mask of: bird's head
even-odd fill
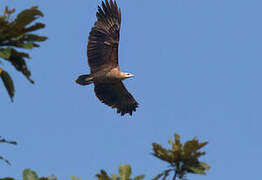
[[[135,76],[133,74],[129,73],[123,73],[123,77],[122,75],[123,79],[125,79]]]

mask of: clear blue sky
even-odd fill
[[[117,1],[122,11],[122,24],[119,56],[121,70],[135,74],[134,78],[128,79],[124,83],[141,105],[131,118],[127,115],[122,117],[113,110],[98,101],[93,92],[93,86],[81,87],[73,82],[79,74],[89,73],[86,55],[86,46],[89,32],[96,18],[97,5],[101,4],[101,0],[55,1],[38,0],[2,0],[0,9],[2,13],[5,5],[15,8],[19,11],[37,4],[46,16],[40,20],[48,25],[38,33],[49,37],[48,41],[41,44],[41,48],[35,49],[31,52],[32,59],[28,63],[36,84],[32,85],[20,74],[15,71],[5,63],[5,67],[11,72],[15,82],[16,94],[12,104],[1,82],[0,85],[0,97],[1,119],[0,136],[19,142],[18,146],[0,144],[0,153],[11,161],[12,167],[0,162],[0,177],[11,176],[20,179],[23,168],[31,168],[37,171],[40,176],[56,175],[60,180],[70,179],[72,175],[86,179],[95,179],[94,175],[102,168],[111,173],[117,172],[118,166],[126,163],[131,164],[135,175],[145,173],[149,180],[168,165],[153,157],[151,143],[156,142],[168,147],[167,139],[173,138],[174,131],[182,135],[182,140],[187,140],[197,136],[201,141],[210,141],[206,148],[207,154],[202,160],[213,166],[206,176],[196,175],[187,176],[191,180],[254,179],[261,177],[262,145],[261,141],[262,113],[262,84],[261,80],[262,38],[261,10],[262,0],[147,0]]]

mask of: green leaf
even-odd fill
[[[146,175],[138,175],[140,176],[136,176],[133,180],[143,180],[145,176]]]
[[[100,173],[101,174],[96,174],[96,177],[100,180],[111,180],[111,179],[107,174],[105,170],[101,170]]]
[[[196,157],[198,158],[200,156],[205,154],[206,153],[201,153],[197,151],[207,144],[209,143],[207,142],[201,142],[200,144],[198,140],[194,138],[193,140],[189,141],[187,141],[184,145],[183,149],[184,151],[185,157],[188,157],[186,156],[190,157],[191,155]]]
[[[203,162],[201,162],[200,165],[200,167],[206,170],[209,170],[210,168],[210,167],[207,163]]]
[[[132,171],[130,165],[126,165],[128,164],[124,165],[121,165],[119,168],[119,170],[120,180],[129,180],[129,178],[131,175]]]
[[[30,32],[35,31],[41,29],[45,27],[45,24],[41,23],[35,23],[35,24],[24,29],[25,32]]]
[[[71,176],[72,180],[81,180],[81,178],[77,178],[73,176],[72,177]]]
[[[31,41],[31,42],[35,41],[40,42],[40,41],[44,41],[48,38],[47,37],[35,35],[36,34],[25,34],[21,39],[24,41]]]
[[[198,149],[200,149],[209,143],[207,142],[203,142],[199,143],[198,147],[199,145]]]
[[[0,57],[4,59],[9,59],[9,58],[11,55],[11,48],[0,48]]]
[[[173,141],[172,140],[168,140],[168,143],[172,145],[173,143]]]
[[[197,143],[194,143],[194,141],[187,141],[184,145],[183,149],[184,149],[185,156],[190,156],[192,152],[195,152],[193,151],[197,150]]]
[[[28,54],[19,52],[12,48],[11,47],[12,52],[11,50],[11,55],[8,60],[9,60],[16,69],[17,70],[23,73],[26,77],[31,83],[34,83],[34,81],[30,78],[31,74],[30,70],[28,69],[24,58],[28,58],[29,56]]]
[[[27,49],[31,49],[35,46],[34,45],[33,43],[24,43],[26,44],[22,44],[20,47]]]
[[[23,172],[23,180],[38,180],[38,178],[37,174],[33,171],[29,169],[25,169]]]
[[[181,151],[182,145],[180,141],[180,135],[179,135],[175,133],[174,135],[175,143],[173,143],[172,150],[175,151]]]
[[[21,11],[15,18],[8,17],[14,12],[14,9],[10,9],[6,8],[4,16],[0,16],[0,48],[0,60],[4,59],[10,62],[16,69],[18,71],[22,72],[31,83],[35,83],[31,78],[31,73],[27,66],[26,58],[31,59],[28,53],[21,52],[17,51],[17,48],[31,49],[35,47],[39,47],[38,42],[46,41],[47,37],[33,34],[33,30],[34,31],[44,28],[45,24],[39,22],[33,23],[33,21],[44,15],[37,7],[32,7],[32,8]],[[8,91],[11,97],[13,96],[11,91]],[[7,47],[9,48],[2,48]]]
[[[0,68],[0,75],[5,87],[7,90],[12,102],[13,102],[13,98],[15,91],[14,85],[12,79],[8,73],[8,72],[5,71]]]
[[[4,178],[0,178],[0,180],[15,180],[15,179],[8,177]]]
[[[175,132],[174,137],[176,142],[180,142],[180,135],[176,133]]]
[[[32,7],[32,8],[24,10],[17,15],[17,16],[14,21],[9,22],[8,19],[1,20],[0,23],[4,25],[0,27],[0,42],[3,41],[7,41],[18,38],[27,32],[34,31],[36,30],[44,27],[44,24],[40,23],[36,23],[35,25],[28,27],[27,26],[39,17],[43,16],[42,12],[37,9],[37,7]]]
[[[206,170],[201,169],[203,168],[197,167],[189,167],[189,168],[193,173],[198,174],[206,174],[205,171]]]
[[[0,16],[0,45],[9,46],[15,46],[17,47],[28,48],[30,47],[26,45],[25,47],[21,44],[25,44],[30,43],[34,44],[34,41],[43,41],[47,39],[47,38],[43,36],[39,36],[32,34],[28,36],[32,36],[29,38],[23,36],[27,36],[27,33],[41,29],[45,27],[45,24],[38,22],[30,26],[28,25],[30,24],[39,17],[43,17],[43,13],[35,7],[32,7],[32,8],[24,10],[18,14],[15,20],[9,22],[8,19],[10,18],[1,18]],[[40,45],[35,45],[32,47],[37,47]]]
[[[118,180],[119,179],[115,173],[113,173],[112,176],[112,180]]]
[[[18,26],[23,27],[29,24],[36,19],[41,16],[42,17],[43,17],[43,13],[37,9],[39,8],[35,6],[29,9],[27,9],[23,11],[18,14],[16,19],[15,20],[15,21],[17,25]]]
[[[205,170],[208,170],[210,167],[205,163],[200,163],[199,158],[200,156],[205,155],[205,152],[200,152],[199,149],[200,149],[208,143],[206,142],[200,142],[195,138],[184,143],[184,146],[180,141],[180,137],[179,135],[175,133],[174,136],[175,141],[169,140],[169,144],[171,144],[172,148],[170,149],[166,149],[161,146],[161,145],[154,143],[152,144],[154,153],[152,154],[156,157],[164,161],[169,162],[170,167],[172,167],[171,169],[167,170],[166,170],[162,173],[158,174],[153,180],[156,180],[160,178],[164,179],[168,176],[170,171],[175,171],[177,174],[179,178],[183,178],[187,173],[190,173],[205,174]]]

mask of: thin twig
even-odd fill
[[[10,144],[17,145],[17,142],[13,141],[8,141],[5,139],[0,137],[0,143],[6,143]]]
[[[173,177],[173,180],[175,180],[177,175],[177,171],[175,169],[175,173]]]
[[[0,154],[0,160],[4,161],[5,162],[9,165],[11,165],[11,163],[6,159],[2,156]]]

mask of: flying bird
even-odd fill
[[[102,2],[102,8],[98,5],[98,10],[96,14],[97,20],[91,30],[89,34],[88,44],[87,49],[88,63],[91,70],[91,74],[85,75],[80,75],[76,81],[77,84],[84,85],[94,84],[94,90],[97,97],[101,102],[107,105],[117,109],[117,113],[124,115],[128,112],[131,116],[138,106],[137,102],[132,95],[128,92],[123,83],[122,80],[135,76],[133,74],[121,72],[118,63],[118,49],[120,32],[121,20],[121,11],[118,7],[115,1],[109,0],[111,1],[105,0],[105,2]]]

